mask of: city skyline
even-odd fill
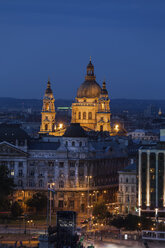
[[[165,56],[164,48],[165,38],[164,30],[165,24],[165,19],[164,15],[165,5],[162,1],[150,1],[150,4],[143,1],[125,1],[124,4],[120,1],[91,1],[90,3],[86,1],[79,3],[73,0],[68,3],[65,1],[50,1],[46,3],[45,1],[26,1],[23,2],[18,0],[13,2],[9,0],[1,2],[0,17],[0,26],[1,34],[0,49],[1,53],[0,64],[1,67],[0,78],[2,84],[0,97],[29,98],[42,99],[48,77],[50,78],[54,95],[56,99],[74,99],[78,88],[84,80],[86,69],[90,55],[95,68],[96,80],[101,86],[105,77],[110,99],[120,98],[133,99],[164,99],[164,84],[165,78],[163,65]]]

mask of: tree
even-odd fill
[[[141,217],[134,215],[133,215],[130,214],[125,217],[123,217],[119,216],[115,218],[111,221],[111,225],[112,225],[120,229],[121,228],[123,228],[127,230],[137,230],[139,229],[139,225],[142,230],[145,229],[150,229],[150,228],[153,224],[152,220],[150,218],[142,217]]]
[[[12,204],[11,209],[11,213],[13,217],[17,217],[21,215],[23,212],[23,210],[19,203],[16,201]]]
[[[93,212],[93,216],[99,221],[103,221],[103,220],[107,221],[111,216],[111,215],[108,210],[107,207],[104,202],[100,202],[102,203],[97,203],[94,207]]]
[[[10,178],[9,176],[9,172],[8,167],[4,165],[0,165],[0,202],[1,202],[0,206],[0,210],[8,210],[10,206],[9,200],[8,197],[14,190],[14,186],[15,187],[13,178]]]
[[[31,198],[26,201],[26,205],[31,208],[35,208],[36,212],[40,212],[44,209],[46,208],[47,204],[47,197],[44,193],[40,192],[39,192],[35,194],[34,194],[32,198]]]
[[[116,227],[120,229],[121,228],[125,226],[124,219],[123,217],[119,216],[116,218],[115,218],[111,221],[111,225]]]

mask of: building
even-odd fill
[[[63,124],[61,123],[57,124],[55,119],[56,115],[55,108],[55,103],[54,105],[55,100],[53,95],[53,91],[52,91],[50,82],[48,79],[47,86],[43,100],[43,105],[41,115],[41,119],[40,134],[44,134],[56,136],[61,136],[64,134],[65,130],[65,128]]]
[[[118,177],[118,170],[122,170],[128,163],[127,144],[125,140],[123,141],[121,137],[117,140],[117,137],[105,136],[95,132],[89,135],[78,123],[72,123],[66,130],[64,136],[43,136],[38,139],[33,139],[29,138],[19,125],[5,124],[0,125],[0,164],[7,165],[16,185],[16,190],[14,196],[14,200],[18,200],[25,208],[25,201],[38,191],[47,192],[49,185],[54,184],[55,194],[54,199],[51,195],[52,210],[73,210],[77,212],[83,217],[90,214],[95,203],[104,200],[109,207],[112,207],[113,203],[117,203]]]
[[[75,101],[72,105],[72,123],[80,123],[80,124],[85,130],[92,131],[90,130],[97,131],[106,131],[110,132],[111,129],[110,124],[110,107],[109,105],[110,101],[106,87],[106,84],[104,80],[103,84],[101,89],[100,85],[96,82],[96,78],[94,74],[94,67],[90,60],[90,61],[87,67],[87,73],[84,81],[79,88],[77,92],[77,97],[76,95]]]
[[[156,130],[149,130],[137,129],[135,130],[128,133],[127,132],[127,136],[132,137],[130,138],[134,140],[145,141],[157,141],[159,140],[159,136],[157,132],[154,131]]]
[[[136,214],[137,212],[137,199],[136,201],[137,192],[136,187],[137,189],[137,182],[136,178],[137,176],[136,167],[136,163],[133,163],[133,162],[127,166],[122,170],[118,172],[119,174],[119,188],[118,195],[119,213],[122,214]]]
[[[54,101],[55,103],[55,101],[51,87],[50,81],[48,80],[47,84],[47,88],[45,92],[45,94],[43,100],[43,106],[41,114],[42,116],[41,122],[40,133],[45,133],[54,132],[55,130],[55,114],[56,116]]]
[[[144,214],[150,216],[152,216],[165,217],[165,140],[163,136],[161,136],[161,141],[154,145],[146,146],[141,147],[139,150],[139,154],[138,175],[138,201],[139,215]]]

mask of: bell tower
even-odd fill
[[[41,115],[41,120],[40,133],[45,133],[54,132],[55,130],[55,114],[56,116],[54,101],[55,103],[55,101],[51,87],[50,81],[48,79],[47,86],[43,100],[43,105]]]
[[[108,92],[106,88],[106,84],[105,80],[103,81],[100,97],[98,101],[98,111],[96,115],[97,121],[96,131],[106,131],[110,132],[111,131],[110,120],[110,105],[110,100],[108,94]]]

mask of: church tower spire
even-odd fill
[[[45,94],[43,98],[43,106],[41,114],[42,116],[41,120],[40,133],[45,133],[54,132],[55,126],[55,114],[56,116],[54,101],[55,103],[54,95],[53,97],[53,92],[51,88],[51,84],[49,79],[48,78],[47,87],[45,91]]]
[[[108,94],[108,92],[106,88],[106,84],[105,79],[102,84],[102,87],[100,96],[98,104],[97,121],[97,125],[96,130],[99,131],[106,131],[110,132],[111,131],[110,120],[110,115],[111,117],[110,110],[110,100]]]

